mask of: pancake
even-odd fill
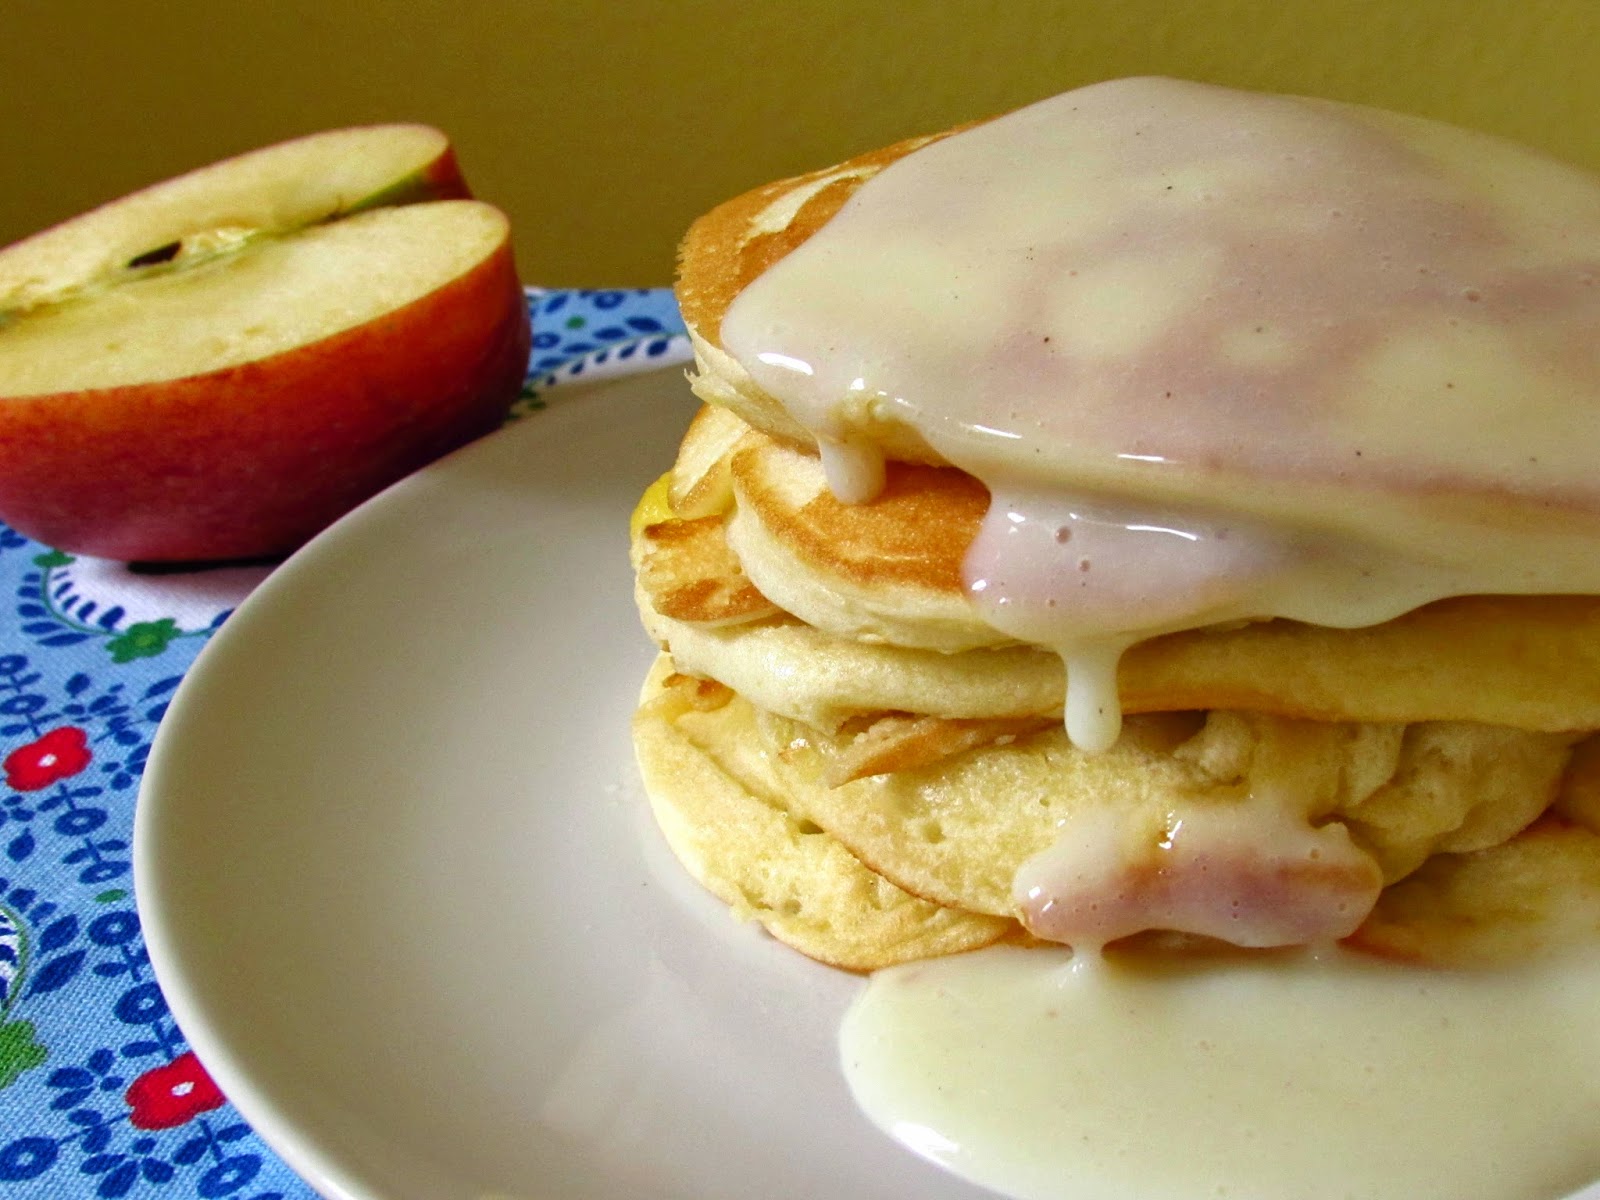
[[[830,493],[818,458],[755,435],[740,443],[728,466],[736,504],[727,525],[727,539],[742,567],[762,593],[809,625],[853,639],[950,652],[1014,642],[979,619],[967,596],[962,574],[964,557],[988,505],[988,495],[977,481],[954,469],[896,463],[886,470],[885,486],[870,504],[843,505]]]
[[[1421,224],[1420,240],[1492,243],[1485,255],[1508,254],[1512,267],[1493,259],[1495,270],[1519,271],[1526,293],[1503,296],[1505,304],[1561,303],[1552,320],[1510,330],[1512,339],[1527,339],[1500,369],[1484,358],[1507,350],[1491,332],[1489,346],[1476,353],[1460,343],[1485,334],[1461,318],[1482,312],[1483,293],[1470,285],[1450,294],[1449,323],[1461,331],[1447,336],[1434,328],[1422,329],[1419,336],[1436,339],[1462,377],[1438,382],[1443,390],[1474,391],[1492,420],[1492,434],[1514,441],[1536,436],[1546,442],[1551,464],[1560,458],[1564,484],[1543,489],[1505,484],[1485,468],[1480,478],[1459,467],[1433,480],[1392,481],[1397,465],[1385,454],[1367,455],[1363,463],[1335,463],[1331,481],[1319,473],[1243,470],[1251,448],[1234,442],[1192,464],[1167,463],[1164,481],[1137,478],[1135,488],[1172,494],[1189,489],[1182,474],[1215,483],[1222,474],[1255,474],[1253,480],[1228,479],[1236,503],[1244,491],[1294,481],[1298,495],[1274,497],[1266,507],[1276,513],[1285,503],[1298,511],[1332,500],[1349,511],[1318,514],[1337,523],[1364,516],[1369,505],[1413,505],[1412,520],[1423,521],[1429,508],[1439,509],[1441,537],[1455,517],[1474,522],[1468,552],[1508,527],[1511,513],[1560,505],[1592,533],[1594,493],[1583,456],[1571,442],[1594,436],[1593,414],[1575,407],[1565,422],[1521,421],[1544,405],[1565,405],[1570,395],[1540,382],[1558,364],[1588,372],[1596,363],[1587,324],[1600,302],[1593,295],[1592,256],[1600,245],[1600,213],[1595,212],[1593,177],[1508,143],[1395,113],[1302,98],[1253,95],[1172,80],[1117,80],[1046,101],[990,124],[1013,126],[1053,119],[1044,109],[1077,99],[1072,109],[1098,107],[1069,136],[1056,138],[1062,155],[1077,147],[1071,136],[1102,135],[1120,120],[1129,128],[1167,109],[1208,122],[1207,131],[1227,131],[1236,120],[1268,137],[1342,139],[1348,145],[1330,145],[1325,157],[1347,156],[1353,165],[1375,167],[1383,174],[1354,178],[1349,195],[1362,209],[1332,212],[1329,228],[1367,223],[1336,248],[1360,251],[1362,235],[1376,244],[1384,231],[1375,222],[1436,220],[1438,227]],[[759,380],[784,380],[792,365],[729,345],[731,318],[761,280],[831,271],[855,284],[875,275],[874,285],[855,296],[830,283],[829,308],[835,321],[858,316],[877,305],[902,305],[925,326],[919,348],[960,328],[945,353],[921,356],[946,368],[971,327],[984,339],[991,330],[967,317],[995,298],[971,278],[959,303],[923,302],[924,265],[911,257],[903,281],[877,269],[885,259],[863,252],[856,263],[838,261],[870,239],[896,241],[883,235],[895,204],[913,208],[912,190],[928,178],[890,170],[970,143],[964,127],[928,137],[914,138],[793,179],[775,182],[727,202],[692,223],[680,250],[678,297],[697,355],[695,386],[703,397],[785,442],[815,449],[824,441],[846,441],[903,462],[961,465],[932,443],[915,418],[914,403],[893,393],[838,387],[832,434],[819,440],[817,422],[801,420],[793,397],[785,400]],[[1259,180],[1224,178],[1255,227],[1245,232],[1263,243],[1282,238],[1291,249],[1324,239],[1305,253],[1329,249],[1331,235],[1301,227],[1299,206],[1318,207],[1328,201],[1264,187],[1260,196],[1248,192]],[[1342,374],[1328,386],[1403,398],[1390,406],[1406,429],[1395,437],[1439,447],[1449,430],[1411,421],[1404,410],[1416,397],[1392,385],[1402,365],[1383,359],[1364,363],[1345,347],[1325,360],[1343,369],[1349,361],[1369,369]],[[1358,294],[1329,298],[1342,307],[1333,317],[1383,347],[1423,354],[1380,316],[1372,329],[1379,299]],[[843,228],[839,213],[860,207],[867,184],[895,177],[899,192],[879,191],[877,225],[853,217],[857,241],[826,253],[809,253],[819,233]],[[1067,179],[1092,201],[1095,188],[1145,187],[1143,178],[1117,179],[1118,165],[1099,155],[1082,164],[1067,162]],[[1038,164],[1005,162],[1013,147],[1000,146],[989,166],[1002,165],[1030,191],[1007,216],[1046,214],[1045,221],[1058,221],[1056,198],[1036,211]],[[970,202],[942,194],[922,205],[932,237],[947,236],[993,196]],[[1235,364],[1258,365],[1290,350],[1268,339],[1261,345],[1237,344],[1229,334],[1221,348]],[[1174,390],[1147,398],[1147,410],[1181,429],[1192,402]],[[1074,463],[1073,472],[1092,476],[1141,471],[1131,454],[1115,464]],[[1084,323],[1109,329],[1128,318],[1112,292],[1104,315],[1089,312]],[[1451,192],[1464,213],[1449,227],[1436,199]],[[1542,277],[1565,254],[1578,268],[1569,278]],[[1184,159],[1172,167],[1156,162],[1156,175],[1209,168]],[[1087,420],[1090,395],[1080,394],[1069,411],[1074,421]],[[1472,452],[1477,468],[1494,459],[1492,438]],[[1394,247],[1385,244],[1371,256],[1386,276]],[[956,168],[957,186],[976,192],[980,181]],[[934,241],[893,247],[933,257]],[[1424,193],[1421,203],[1389,192],[1413,185]],[[1334,273],[1324,261],[1318,270],[1297,272],[1303,282]],[[1346,485],[1356,471],[1373,475],[1369,486],[1353,489]],[[1087,204],[1086,220],[1099,220],[1108,201]],[[987,234],[991,213],[978,213],[971,223]],[[976,366],[997,380],[1010,379],[981,360]],[[810,372],[832,374],[831,363],[809,362]],[[1290,185],[1309,172],[1283,167]],[[1131,242],[1133,229],[1117,226],[1113,236]],[[1266,205],[1295,205],[1295,212],[1274,214]],[[1135,349],[1140,330],[1120,331]],[[1297,421],[1307,415],[1286,405],[1286,416]],[[1261,437],[1262,448],[1275,449],[1277,437]],[[1536,515],[1535,526],[1552,521],[1547,511]],[[1214,208],[1202,193],[1191,204]],[[1153,281],[1129,275],[1129,286]],[[1396,305],[1392,315],[1413,315]]]
[[[752,744],[715,716],[728,695],[675,674],[664,658],[653,669],[634,720],[634,738],[641,770],[657,822],[674,853],[694,878],[744,918],[756,920],[779,940],[821,962],[848,970],[869,971],[902,962],[979,948],[1020,932],[1014,921],[935,904],[905,891],[867,868],[830,835],[787,806],[780,794],[762,785]]]
[[[1576,335],[1591,306],[1561,273],[1600,259],[1600,222],[1572,214],[1600,191],[1495,143],[1471,172],[1473,136],[1321,102],[1252,99],[1168,81],[1135,81],[978,127],[901,144],[730,200],[691,227],[680,256],[679,299],[697,351],[693,387],[704,400],[671,471],[640,503],[631,534],[641,620],[663,651],[634,730],[646,785],[667,838],[697,880],[801,952],[857,971],[1007,940],[1041,938],[1087,949],[1136,938],[1263,948],[1333,942],[1416,962],[1478,964],[1542,953],[1600,934],[1600,742],[1600,503],[1572,447],[1592,443],[1589,393],[1562,390],[1600,375]],[[1235,384],[1245,371],[1304,388],[1332,416],[1310,441],[1252,391],[1211,428],[1205,407],[1149,396],[1150,429],[1123,424],[1123,385],[1151,386],[1147,358],[1204,393],[1171,353],[1211,267],[1185,259],[1190,217],[1152,226],[1171,254],[1119,264],[1089,309],[1064,270],[1040,325],[1018,326],[1006,308],[1034,265],[942,276],[973,228],[1038,229],[1026,170],[1020,199],[974,168],[1031,121],[1066,130],[1113,201],[1083,190],[1072,161],[1051,169],[1097,222],[1174,203],[1203,226],[1211,188],[1242,199],[1298,306],[1329,299],[1303,272],[1303,244],[1351,246],[1346,217],[1376,218],[1368,196],[1339,191],[1341,210],[1312,212],[1282,167],[1166,141],[1176,202],[1137,194],[1101,154],[1104,130],[1165,106],[1202,125],[1240,113],[1314,163],[1379,165],[1369,190],[1398,214],[1384,247],[1429,240],[1426,205],[1455,188],[1465,199],[1440,270],[1482,265],[1503,292],[1450,291],[1432,282],[1375,288],[1394,305],[1387,328],[1339,295],[1336,344],[1292,306],[1282,322],[1225,330],[1205,369]],[[1039,345],[1067,342],[1081,375],[1041,409],[1028,393],[1069,353]],[[1483,437],[1432,400],[1406,417],[1428,379],[1494,435]],[[1530,215],[1546,199],[1574,225],[1573,250]],[[1048,243],[1018,254],[1000,238],[971,261],[1064,257]],[[897,206],[919,212],[909,240],[881,222]],[[1303,425],[1323,419],[1298,392],[1281,400]],[[963,309],[942,291],[959,277]]]
[[[817,459],[775,444],[741,424],[719,462],[705,465],[692,430],[684,442],[695,463],[674,467],[671,481],[707,470],[726,480],[755,476],[756,486],[727,484],[721,508],[685,522],[663,495],[643,506],[635,541],[645,623],[691,673],[719,679],[764,707],[830,731],[860,712],[900,711],[973,718],[1061,716],[1065,675],[1058,655],[1016,643],[955,652],[937,646],[984,640],[960,582],[960,563],[976,524],[973,487],[953,487],[960,474],[933,468],[890,469],[891,486],[871,505],[842,505],[826,491]],[[1133,647],[1121,660],[1118,681],[1126,713],[1236,708],[1314,720],[1408,722],[1431,720],[1473,721],[1547,733],[1600,729],[1600,598],[1580,596],[1468,596],[1438,601],[1376,626],[1336,630],[1283,619],[1168,634]],[[682,605],[687,592],[745,597],[735,622],[723,611]],[[763,526],[756,556],[732,532],[743,524]],[[773,483],[756,474],[776,457],[783,471]],[[679,579],[678,595],[664,597],[656,580]],[[692,527],[702,546],[691,553],[681,528]],[[972,630],[948,639],[943,630]]]

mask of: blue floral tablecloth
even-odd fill
[[[271,568],[147,569],[65,554],[0,526],[0,1195],[21,1200],[77,1200],[81,1197],[239,1197],[243,1200],[306,1200],[314,1195],[241,1120],[196,1059],[170,1015],[142,942],[132,881],[131,830],[139,781],[155,730],[178,683],[207,639]],[[512,419],[527,419],[561,384],[687,359],[687,341],[669,291],[528,291],[534,334],[528,380]]]

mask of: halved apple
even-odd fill
[[[446,137],[427,126],[391,125],[332,131],[256,151],[134,193],[0,251],[0,521],[61,550],[128,560],[173,561],[267,556],[287,552],[359,502],[417,467],[497,426],[516,398],[526,370],[530,332],[505,215],[470,198]]]

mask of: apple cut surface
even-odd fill
[[[314,134],[243,154],[137,191],[0,250],[0,327],[36,306],[60,301],[82,291],[114,287],[157,269],[167,270],[235,248],[240,242],[262,234],[283,233],[370,209],[438,199],[471,198],[446,135],[426,125],[396,124],[352,128]]]
[[[115,388],[206,373],[273,356],[366,323],[424,297],[490,257],[509,236],[506,221],[493,207],[470,200],[374,210],[330,224],[313,225],[288,235],[259,235],[234,251],[36,308],[0,327],[0,397],[10,399],[95,388]]]
[[[506,218],[494,207],[460,197],[466,190],[443,135],[421,126],[383,126],[316,136],[240,157],[135,194],[0,251],[0,519],[39,541],[70,551],[128,560],[175,561],[271,556],[287,552],[362,500],[428,461],[497,426],[521,389],[531,336]]]

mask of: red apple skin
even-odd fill
[[[519,394],[528,360],[531,331],[509,239],[468,274],[379,319],[255,362],[177,380],[0,401],[0,520],[35,540],[63,550],[124,561],[195,561],[271,557],[291,551],[352,507],[424,464],[498,426]]]

